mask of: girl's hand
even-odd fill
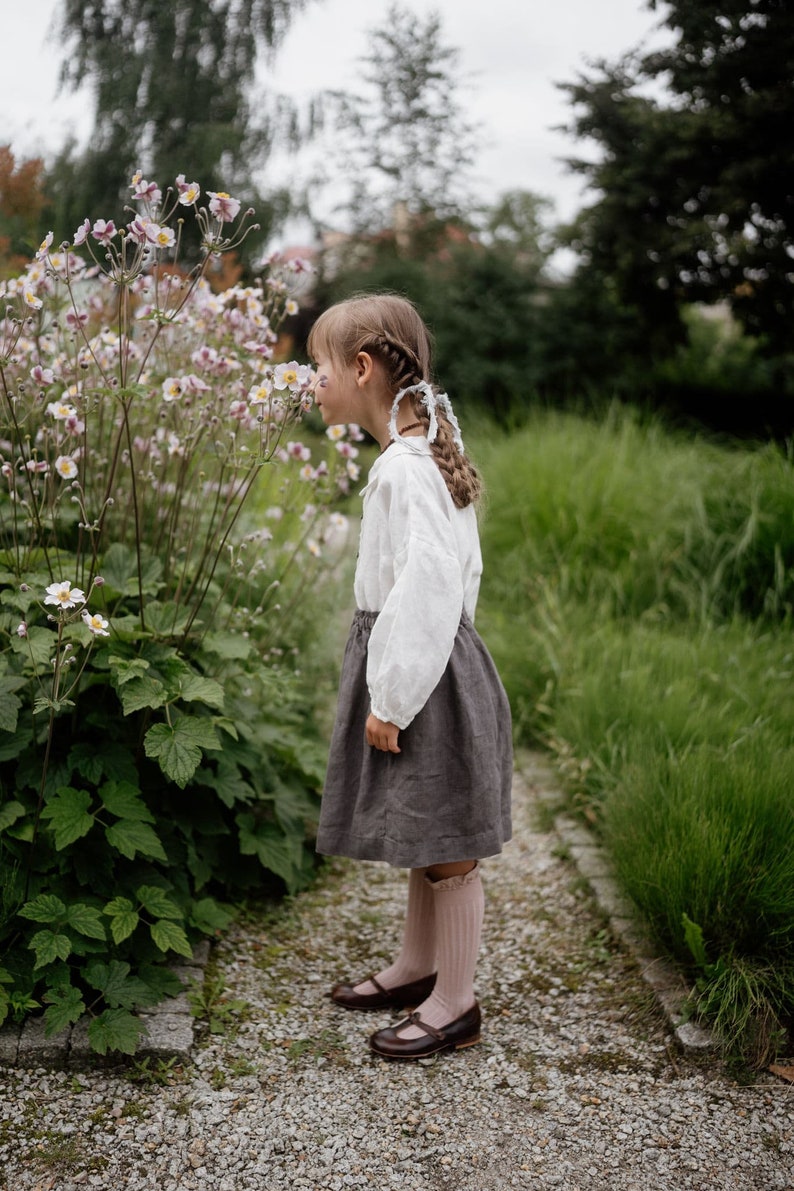
[[[366,721],[366,740],[369,745],[382,751],[397,753],[401,751],[397,743],[399,728],[394,723],[382,721],[371,712]]]

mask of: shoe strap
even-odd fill
[[[414,1025],[439,1041],[444,1041],[446,1037],[445,1032],[434,1027],[423,1021],[420,1017],[417,1011],[413,1011],[406,1019],[395,1028],[396,1033],[403,1027]]]
[[[378,992],[382,995],[386,996],[390,995],[389,990],[385,989],[374,976],[370,976],[369,980],[375,987]]]

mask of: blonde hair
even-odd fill
[[[429,382],[431,370],[431,344],[429,332],[414,305],[407,299],[391,294],[365,294],[346,299],[328,308],[315,322],[308,339],[308,352],[315,361],[322,353],[345,365],[352,364],[359,352],[365,351],[379,360],[385,371],[389,386],[394,396],[401,389],[423,381]],[[451,423],[439,406],[436,410],[438,433],[430,448],[455,505],[462,508],[474,503],[481,494],[481,483],[475,468],[455,443]],[[417,394],[409,394],[415,416],[427,430],[429,417]]]

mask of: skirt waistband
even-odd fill
[[[379,611],[368,611],[360,609],[356,609],[353,618],[352,625],[361,629],[371,630],[375,623],[379,615]],[[471,620],[464,608],[461,613],[460,622],[461,625],[471,625]]]

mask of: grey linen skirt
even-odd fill
[[[316,847],[323,854],[384,861],[396,866],[411,868],[496,855],[511,836],[512,733],[509,703],[489,653],[467,615],[463,614],[447,668],[424,707],[398,738],[400,754],[384,752],[366,744],[365,723],[371,707],[366,680],[367,644],[378,613],[358,611],[354,617],[345,651]]]

